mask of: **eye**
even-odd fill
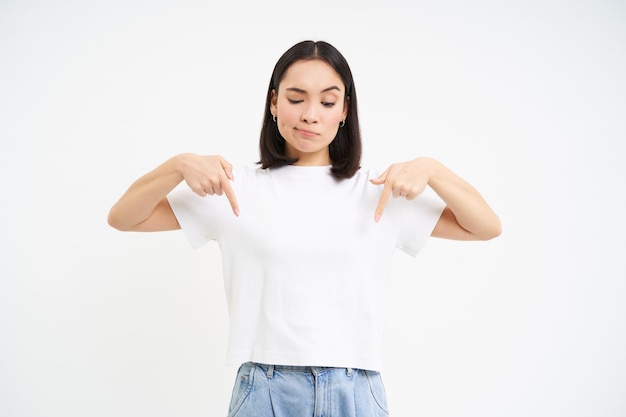
[[[300,100],[288,99],[288,102],[292,104],[298,104],[302,102],[304,100]]]
[[[333,102],[322,102],[322,105],[325,107],[330,108],[334,106],[336,104]]]

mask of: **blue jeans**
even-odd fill
[[[249,362],[243,364],[239,369],[235,383],[227,417],[388,417],[388,412],[384,387],[379,372],[346,368],[309,367],[268,365]]]

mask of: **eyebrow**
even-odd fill
[[[294,87],[290,87],[288,88],[285,90],[292,91],[299,93],[306,93],[306,90],[300,88]],[[323,93],[333,90],[337,90],[337,91],[341,92],[341,89],[339,87],[335,86],[331,86],[331,87],[326,88],[321,91]]]

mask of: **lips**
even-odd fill
[[[307,137],[313,137],[318,135],[318,133],[306,129],[302,129],[296,128],[296,131],[301,135]]]

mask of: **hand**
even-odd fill
[[[232,165],[222,157],[218,155],[205,156],[193,154],[183,154],[179,156],[181,164],[180,172],[187,184],[193,192],[203,197],[209,195],[221,195],[225,194],[232,208],[235,215],[239,216],[239,208],[237,200],[233,190],[230,184],[234,179],[232,172]]]
[[[382,173],[378,178],[369,181],[375,185],[384,185],[374,216],[375,222],[379,221],[391,195],[395,198],[403,197],[409,200],[414,199],[422,193],[428,184],[432,165],[432,160],[425,158],[420,158],[410,161],[393,164]]]

